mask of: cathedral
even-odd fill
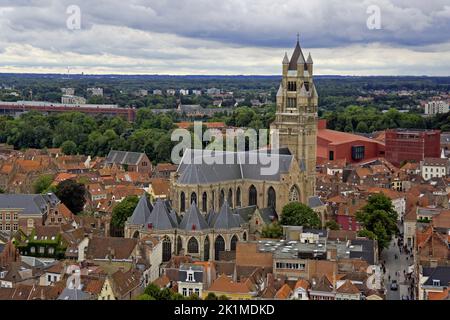
[[[282,80],[277,93],[276,102],[276,119],[272,124],[270,130],[278,130],[280,150],[271,150],[279,155],[279,170],[273,175],[262,175],[258,164],[249,164],[242,160],[247,155],[236,154],[230,155],[238,160],[233,164],[198,164],[192,163],[192,150],[187,150],[177,171],[171,177],[171,191],[170,198],[173,206],[178,212],[183,213],[189,208],[190,204],[195,202],[201,211],[205,214],[211,210],[215,211],[219,209],[226,199],[231,207],[236,208],[256,205],[259,208],[273,207],[279,215],[284,205],[295,200],[307,204],[309,199],[315,195],[315,179],[316,159],[318,95],[313,80],[313,62],[310,54],[305,58],[298,40],[290,60],[285,53],[282,65]]]
[[[315,186],[317,118],[318,97],[313,81],[313,62],[310,55],[305,59],[298,40],[290,60],[286,54],[283,60],[283,77],[276,96],[276,117],[270,128],[271,134],[278,133],[280,148],[270,150],[270,154],[278,159],[278,169],[270,174],[262,174],[261,165],[249,163],[248,158],[256,151],[234,152],[222,152],[234,160],[230,162],[209,164],[193,161],[198,154],[192,150],[186,150],[176,172],[171,175],[170,201],[157,200],[153,205],[144,194],[132,215],[125,224],[125,237],[143,238],[147,236],[157,235],[163,238],[163,261],[168,261],[173,254],[185,253],[202,260],[219,260],[219,253],[235,251],[237,241],[247,241],[251,230],[258,229],[258,225],[264,220],[266,225],[277,219],[285,204],[296,201],[308,204],[314,203]]]

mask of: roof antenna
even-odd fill
[[[297,32],[297,43],[299,43],[299,32]]]

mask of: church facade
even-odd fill
[[[318,95],[313,80],[313,62],[310,54],[306,60],[298,40],[290,60],[286,53],[282,63],[282,79],[276,98],[276,117],[270,128],[272,135],[274,130],[278,131],[280,149],[270,151],[279,156],[279,169],[274,175],[261,175],[260,164],[249,164],[244,161],[247,155],[236,153],[229,155],[237,160],[234,164],[196,164],[191,160],[196,157],[192,150],[187,150],[176,172],[171,175],[171,192],[170,196],[172,207],[180,213],[186,212],[189,208],[191,203],[196,203],[200,211],[205,214],[211,210],[215,211],[219,209],[226,200],[232,208],[236,208],[256,205],[259,208],[273,207],[280,215],[284,205],[290,202],[297,201],[308,204],[309,199],[315,195],[315,181],[316,159]]]

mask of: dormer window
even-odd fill
[[[153,224],[151,223],[148,224],[148,229],[152,229],[153,228]]]
[[[440,285],[440,280],[437,280],[433,279],[433,286],[439,287]]]
[[[187,274],[187,280],[185,281],[190,282],[194,282],[194,272],[192,271],[188,271]]]

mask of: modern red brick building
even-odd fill
[[[405,161],[410,161],[419,162],[427,158],[439,158],[441,153],[440,150],[440,137],[441,133],[440,130],[421,130],[399,129],[391,129],[386,131],[385,137],[386,153],[386,159],[394,165],[398,166]]]
[[[382,142],[362,136],[348,133],[331,130],[326,128],[326,120],[319,120],[318,124],[317,145],[317,160],[321,161],[344,160],[348,163],[356,163],[375,158],[384,157],[385,146]]]

